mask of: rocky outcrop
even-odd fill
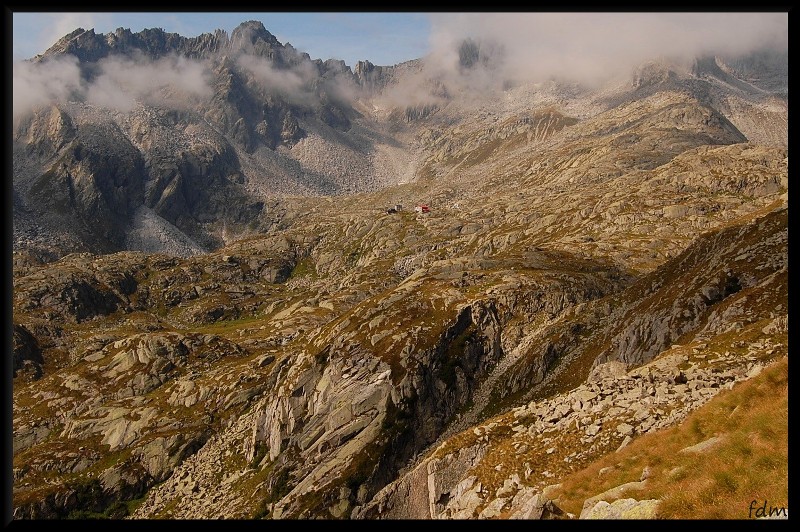
[[[614,332],[609,340],[612,354],[605,354],[598,358],[598,362],[616,359],[629,364],[643,363],[669,346],[673,340],[690,331],[695,331],[699,335],[713,335],[724,331],[716,317],[721,312],[726,314],[726,319],[734,318],[746,323],[758,318],[748,310],[744,297],[749,287],[781,284],[786,267],[788,236],[786,230],[787,210],[779,210],[756,222],[724,230],[713,236],[701,238],[666,268],[643,279],[629,289],[631,295],[645,293],[648,297],[638,298],[634,306],[626,310],[633,318]],[[653,305],[668,291],[674,290],[676,285],[681,292],[670,297],[674,304],[669,308]],[[681,280],[677,285],[674,278]]]
[[[367,60],[357,62],[353,69],[353,74],[359,85],[368,91],[375,92],[385,87],[393,81],[396,68],[387,66],[377,66]]]
[[[651,499],[639,501],[629,498],[624,499],[619,499],[611,503],[604,501],[599,501],[590,508],[587,508],[581,515],[580,519],[633,519],[637,520],[648,519],[656,519],[658,508],[660,501],[656,499]]]
[[[547,509],[551,516],[563,513],[535,488],[549,480],[566,464],[587,462],[605,451],[623,447],[638,435],[653,432],[679,423],[687,414],[703,405],[718,393],[754,376],[761,364],[734,356],[718,355],[714,366],[691,362],[686,370],[677,369],[689,359],[674,355],[663,357],[634,370],[620,373],[617,367],[606,376],[555,397],[512,409],[511,414],[476,427],[446,441],[418,466],[384,488],[367,504],[354,510],[353,518],[492,518],[496,517],[541,518]],[[623,485],[587,500],[581,518],[608,518],[613,515],[628,518],[653,518],[658,500],[641,504],[616,503],[610,508],[605,499],[616,498],[642,487],[644,481]],[[511,475],[505,478],[507,463],[506,450],[511,445],[513,461],[518,464],[536,461],[538,469],[510,467]],[[498,488],[487,487],[488,471],[502,471]],[[568,452],[572,438],[579,442],[576,451]]]
[[[78,128],[74,138],[66,149],[53,152],[63,154],[31,186],[31,199],[39,209],[56,213],[79,224],[77,228],[82,233],[91,235],[100,249],[107,250],[119,249],[124,244],[124,229],[137,206],[142,203],[144,192],[144,163],[139,152],[135,149],[114,124],[92,124]],[[41,150],[48,143],[46,133],[38,144]]]
[[[41,350],[35,338],[23,325],[13,324],[12,341],[13,356],[12,367],[13,377],[17,377],[17,372],[23,372],[32,379],[39,379],[42,375],[42,365],[44,361],[42,357]]]
[[[46,438],[63,442],[82,442],[79,447],[67,446],[49,455],[33,455],[19,473],[20,495],[25,502],[17,505],[16,515],[26,518],[63,518],[76,511],[112,512],[118,503],[140,497],[147,489],[169,477],[175,467],[200,448],[209,437],[217,416],[225,418],[263,389],[242,386],[243,380],[214,385],[197,379],[199,375],[213,373],[226,357],[244,357],[245,351],[237,345],[216,336],[169,333],[143,333],[112,342],[95,351],[89,350],[80,365],[84,372],[61,378],[52,375],[42,380],[44,387],[33,395],[49,409],[46,417],[16,428],[14,442],[15,453],[29,453]],[[30,481],[49,471],[57,471],[69,477],[49,488],[55,496],[42,497],[26,495]],[[187,420],[181,414],[197,404],[202,405],[207,413],[203,418]],[[54,387],[63,391],[53,394]],[[101,460],[102,455],[113,459]]]
[[[424,462],[411,471],[405,474],[400,481],[391,484],[379,492],[370,504],[355,509],[352,517],[358,519],[371,519],[379,517],[391,519],[427,519],[443,517],[461,518],[472,513],[483,500],[480,495],[481,483],[475,484],[476,477],[464,478],[465,473],[471,469],[483,456],[485,449],[475,446],[461,449],[456,453],[448,454],[441,458]],[[458,504],[451,504],[451,499],[458,499]]]
[[[67,258],[70,265],[63,268],[54,268],[45,273],[36,273],[27,278],[22,277],[13,298],[19,303],[19,309],[25,311],[40,311],[47,308],[44,318],[61,321],[81,322],[98,316],[107,315],[129,304],[129,296],[137,289],[137,282],[130,270],[122,269],[95,269],[96,265],[90,254],[76,254]]]
[[[347,468],[358,470],[362,484],[367,484],[375,466],[365,454],[371,446],[376,444],[386,418],[391,385],[389,367],[374,359],[355,357],[348,360],[335,358],[321,371],[315,368],[296,375],[289,374],[289,381],[295,389],[278,392],[277,396],[266,401],[253,425],[253,434],[248,453],[251,459],[260,447],[265,448],[265,460],[275,461],[283,452],[291,456],[283,462],[291,469],[291,485],[272,504],[272,513],[276,517],[297,513],[301,499],[342,477]],[[366,496],[365,489],[356,484],[357,492],[349,495],[355,500]]]
[[[76,135],[75,125],[68,114],[56,106],[51,106],[47,108],[43,108],[30,115],[29,120],[22,123],[18,130],[18,135],[25,139],[27,151],[35,156],[50,156],[57,153],[74,139]]]

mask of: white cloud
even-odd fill
[[[565,77],[580,81],[592,81],[628,72],[640,63],[659,57],[688,60],[698,55],[713,53],[735,55],[763,46],[788,48],[788,13],[457,13],[432,15],[431,54],[427,61],[431,68],[443,71],[453,71],[458,63],[457,46],[466,37],[481,41],[498,43],[505,48],[504,74],[509,77],[538,80],[551,77]]]
[[[175,108],[182,108],[197,99],[209,98],[212,94],[210,75],[202,63],[180,57],[170,56],[154,61],[115,57],[105,58],[98,63],[99,74],[90,84],[81,78],[77,57],[66,55],[38,63],[22,61],[13,63],[13,117],[17,118],[39,106],[71,100],[85,101],[94,105],[125,111],[132,110],[136,101]]]
[[[81,93],[83,89],[77,58],[73,56],[64,56],[41,63],[33,63],[22,61],[13,63],[12,99],[13,117],[16,119],[40,106],[47,105],[54,102],[68,100],[70,97]]]
[[[440,79],[449,89],[467,88],[474,93],[498,87],[505,79],[540,81],[554,76],[590,83],[627,74],[643,62],[661,57],[687,61],[700,54],[737,55],[766,45],[788,50],[788,13],[443,13],[430,15],[432,30],[430,40],[432,52],[425,59],[425,72],[387,90],[385,97],[399,105],[416,105],[438,101],[431,93],[441,89],[430,84],[430,78]],[[131,109],[135,101],[177,107],[211,95],[210,75],[202,63],[177,57],[162,58],[157,61],[116,57],[105,58],[96,65],[98,74],[89,85],[80,79],[77,61],[69,56],[38,64],[16,61],[13,71],[13,108],[15,117],[39,105],[71,98],[125,111]],[[318,102],[314,92],[316,69],[310,62],[291,69],[277,69],[268,60],[245,55],[238,58],[239,63],[265,91],[279,94],[295,104],[314,105]],[[49,45],[78,26],[90,29],[110,14],[59,13],[46,15],[51,22],[42,31]],[[468,37],[481,45],[490,68],[459,69],[459,46]],[[354,95],[354,87],[345,78],[322,80],[329,95],[339,99],[348,99]]]
[[[126,111],[132,109],[136,101],[170,107],[183,107],[193,99],[210,97],[212,93],[210,85],[210,74],[201,62],[175,56],[164,57],[154,61],[115,56],[110,56],[99,61],[100,74],[87,88],[85,96],[87,102],[96,105]]]
[[[298,68],[290,69],[281,69],[275,68],[270,60],[247,54],[238,56],[238,65],[251,75],[258,85],[270,93],[278,94],[295,103],[310,105],[314,100],[314,96],[303,86],[318,75],[315,68],[309,63],[302,63]]]

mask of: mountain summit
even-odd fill
[[[66,35],[34,60],[43,61],[60,55],[69,54],[76,57],[82,62],[95,62],[110,55],[129,54],[138,53],[150,59],[157,59],[169,54],[175,54],[194,59],[207,59],[219,54],[234,54],[240,52],[282,61],[281,52],[285,47],[258,21],[249,21],[241,24],[235,28],[230,36],[223,30],[187,38],[175,33],[167,33],[162,28],[145,29],[134,34],[130,29],[120,28],[110,34],[96,34],[93,29],[87,30],[80,28]]]

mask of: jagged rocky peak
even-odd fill
[[[279,61],[281,57],[278,51],[283,49],[283,45],[264,26],[262,22],[251,20],[241,24],[234,29],[231,35],[229,46],[230,51],[239,51],[268,58]]]
[[[278,65],[293,64],[303,58],[293,47],[285,47],[259,21],[249,21],[241,24],[229,36],[225,30],[220,29],[194,37],[185,37],[175,33],[170,33],[160,28],[146,28],[139,32],[133,32],[127,28],[119,28],[107,34],[96,34],[94,29],[86,30],[79,28],[62,38],[36,60],[42,60],[56,55],[72,54],[82,62],[93,62],[113,54],[126,54],[137,51],[150,58],[156,58],[173,53],[196,59],[208,58],[220,52],[242,52],[272,59]]]
[[[96,61],[107,55],[109,51],[108,45],[103,37],[95,33],[94,29],[86,30],[82,28],[77,29],[63,37],[41,55],[37,56],[33,61],[41,61],[57,55],[71,54],[75,56],[81,61]]]
[[[223,30],[217,30],[213,33],[206,33],[196,37],[188,38],[175,33],[169,33],[160,28],[149,28],[135,33],[125,27],[106,34],[96,34],[94,29],[86,30],[78,28],[61,39],[43,54],[34,58],[34,61],[42,61],[57,56],[71,54],[78,58],[81,63],[95,62],[110,55],[139,53],[148,58],[155,59],[173,53],[196,59],[206,58],[226,48],[228,41],[227,33]]]
[[[388,82],[394,69],[393,67],[389,67],[377,66],[367,60],[363,60],[357,62],[353,70],[353,74],[358,83],[362,86],[369,89],[381,88],[385,86]]]
[[[174,52],[194,59],[205,58],[222,50],[228,45],[228,34],[223,30],[217,29],[212,33],[205,33],[193,38],[184,37],[176,33],[168,33],[160,28],[150,28],[134,34],[130,29],[118,28],[115,32],[105,35],[108,43],[114,53],[125,53],[132,49],[140,50],[150,57],[156,58]]]
[[[261,21],[250,20],[242,23],[234,29],[231,35],[231,41],[232,47],[238,44],[242,44],[248,42],[254,45],[261,41],[273,45],[281,45],[277,38],[268,31]]]
[[[44,55],[52,53],[63,53],[69,47],[71,42],[86,33],[94,34],[93,30],[88,31],[83,28],[79,27],[61,38],[46,51]]]
[[[377,69],[379,69],[382,67],[376,67],[374,64],[367,60],[362,60],[357,62],[354,68],[354,74],[362,78],[366,77]]]
[[[676,66],[664,61],[649,61],[635,69],[632,82],[634,88],[638,88],[661,85],[678,79],[680,75]]]
[[[328,59],[323,62],[326,71],[332,71],[338,73],[346,73],[344,72],[352,73],[350,68],[343,60],[335,59]]]
[[[34,58],[33,62],[41,62],[51,58],[68,54],[75,56],[82,64],[96,62],[108,56],[140,54],[145,58],[154,59],[174,54],[193,59],[208,59],[223,55],[237,56],[241,54],[251,55],[267,59],[277,68],[292,68],[309,61],[317,68],[320,75],[336,76],[342,74],[355,79],[350,66],[340,59],[311,59],[308,53],[300,52],[289,43],[283,44],[267,30],[262,22],[252,20],[241,23],[229,34],[224,30],[218,29],[211,33],[204,33],[196,37],[185,37],[175,33],[170,33],[161,28],[147,28],[137,32],[121,27],[106,34],[99,34],[93,29],[78,28],[63,37],[46,51]],[[366,61],[372,74],[372,82],[381,87],[387,82],[383,79],[394,67],[377,67]]]
[[[788,52],[775,50],[767,47],[760,50],[753,51],[743,55],[735,56],[723,55],[716,57],[722,69],[751,84],[764,90],[788,96]]]
[[[706,55],[695,58],[692,67],[692,74],[697,77],[709,76],[722,77],[725,75],[717,62],[717,58],[712,55]]]
[[[458,66],[461,71],[467,71],[477,67],[492,68],[499,66],[502,62],[503,57],[505,53],[504,47],[500,44],[490,40],[466,38],[458,45],[458,53],[459,59]]]

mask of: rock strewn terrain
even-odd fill
[[[721,391],[758,374],[763,366],[753,354],[742,357],[715,353],[692,362],[690,355],[667,354],[655,361],[628,372],[623,364],[613,362],[599,366],[587,382],[570,392],[512,409],[510,413],[474,427],[443,444],[417,466],[377,494],[370,503],[353,511],[353,518],[438,519],[542,518],[546,497],[541,495],[561,477],[598,457],[626,446],[633,437],[676,425],[691,411],[703,405]],[[752,344],[747,351],[757,353],[765,346]],[[580,518],[605,518],[588,514]],[[695,347],[693,355],[702,352]]]
[[[229,517],[252,517],[254,506],[275,517],[308,515],[319,495],[334,515],[344,516],[367,501],[402,464],[435,440],[496,363],[516,347],[525,353],[507,371],[494,401],[503,401],[517,389],[569,388],[569,382],[557,384],[561,375],[577,376],[576,369],[596,359],[598,343],[580,340],[611,336],[613,321],[586,322],[576,328],[569,309],[607,308],[608,301],[573,306],[613,290],[613,284],[576,271],[556,285],[549,279],[554,263],[540,270],[515,269],[516,281],[499,271],[488,294],[463,301],[463,292],[442,287],[470,285],[470,267],[491,271],[492,261],[482,263],[431,267],[410,276],[395,289],[369,296],[336,319],[322,300],[313,308],[300,299],[290,307],[271,305],[268,321],[245,320],[239,327],[226,325],[225,312],[245,307],[247,299],[230,299],[221,312],[192,310],[193,302],[209,304],[199,284],[184,297],[180,292],[160,292],[165,301],[94,288],[120,308],[132,301],[145,311],[129,307],[107,334],[98,334],[95,317],[84,316],[75,300],[42,300],[32,292],[20,292],[20,300],[38,301],[51,309],[50,328],[32,318],[24,319],[46,348],[45,375],[30,391],[18,390],[14,398],[19,422],[15,430],[20,486],[18,496],[36,497],[23,486],[67,473],[35,460],[45,446],[53,452],[72,441],[84,441],[80,469],[69,472],[103,474],[103,453],[125,458],[122,477],[144,479],[141,484],[120,483],[107,486],[107,501],[132,497],[176,469],[193,467],[194,473],[176,473],[174,480],[157,488],[137,515],[212,516],[224,506]],[[734,301],[759,294],[765,304],[738,306],[746,311],[745,326],[751,328],[782,308],[779,284],[771,293],[772,270],[785,271],[786,263],[771,259],[785,255],[786,210],[749,225],[725,230],[720,251],[738,256],[751,242],[774,247],[752,254],[767,267],[750,264],[766,283],[732,293],[711,305],[712,317],[694,325],[696,351],[718,365],[731,364],[748,371],[749,358],[707,352],[709,343],[728,330],[708,325],[737,307]],[[678,399],[669,384],[639,380],[640,386],[618,391],[622,398],[651,396],[654,410],[667,400],[671,407],[658,413],[631,412],[635,425],[617,409],[607,420],[597,415],[580,427],[582,438],[616,420],[642,432],[681,420]],[[173,284],[204,269],[180,267],[180,261],[131,254],[112,257],[124,264],[139,257],[139,271],[159,268],[163,272],[135,284],[144,297],[147,285]],[[167,438],[176,427],[186,427],[201,402],[207,413],[189,447],[195,450],[213,436],[214,461],[187,461],[183,443]],[[718,380],[688,366],[672,385],[685,384],[686,409],[710,395],[700,390],[722,386],[736,376],[724,369]],[[726,267],[727,260],[715,261],[701,242],[652,275],[663,278],[662,294],[676,294],[674,271],[702,249],[702,269],[712,276]],[[246,280],[240,259],[232,255],[211,257],[206,270],[225,283]],[[222,459],[228,476],[237,475],[216,504],[206,508],[205,496],[220,479],[209,470]],[[36,510],[26,504],[20,515],[59,516],[82,499],[67,497],[63,503],[51,502]],[[177,319],[196,323],[199,330],[218,330],[231,338],[170,332]],[[784,339],[754,342],[752,353],[770,358],[786,349]],[[612,308],[637,294],[636,303],[649,298],[637,282],[619,296],[610,295]],[[275,287],[307,289],[311,285],[277,273],[268,275]],[[410,312],[444,313],[429,323],[401,317]],[[558,406],[559,419],[580,411],[572,397]],[[70,259],[89,275],[94,258],[78,254]],[[595,287],[570,302],[563,297],[583,282]],[[620,329],[642,316],[658,316],[651,311],[620,315]],[[660,307],[682,312],[674,299],[656,296]],[[73,396],[58,390],[108,390],[99,395]],[[154,330],[141,336],[125,332],[126,323]],[[525,333],[524,320],[539,314],[544,321]],[[576,395],[587,390],[586,406],[594,408],[588,395],[598,390],[578,386]],[[166,452],[167,459],[156,466],[147,461]],[[18,279],[19,287],[39,280],[38,276]],[[208,344],[212,357],[191,351]],[[758,326],[785,335],[779,324]],[[69,326],[72,322],[88,324],[83,333]],[[175,309],[158,319],[160,305]],[[219,359],[227,344],[235,356]],[[191,486],[192,495],[182,495],[181,482]],[[289,251],[291,247],[275,243],[271,249]],[[303,331],[321,327],[305,341]],[[251,488],[258,493],[254,501],[246,492]],[[604,442],[614,447],[618,437]],[[257,239],[238,246],[255,246]],[[108,306],[109,317],[119,309]],[[547,255],[538,258],[542,268]]]

